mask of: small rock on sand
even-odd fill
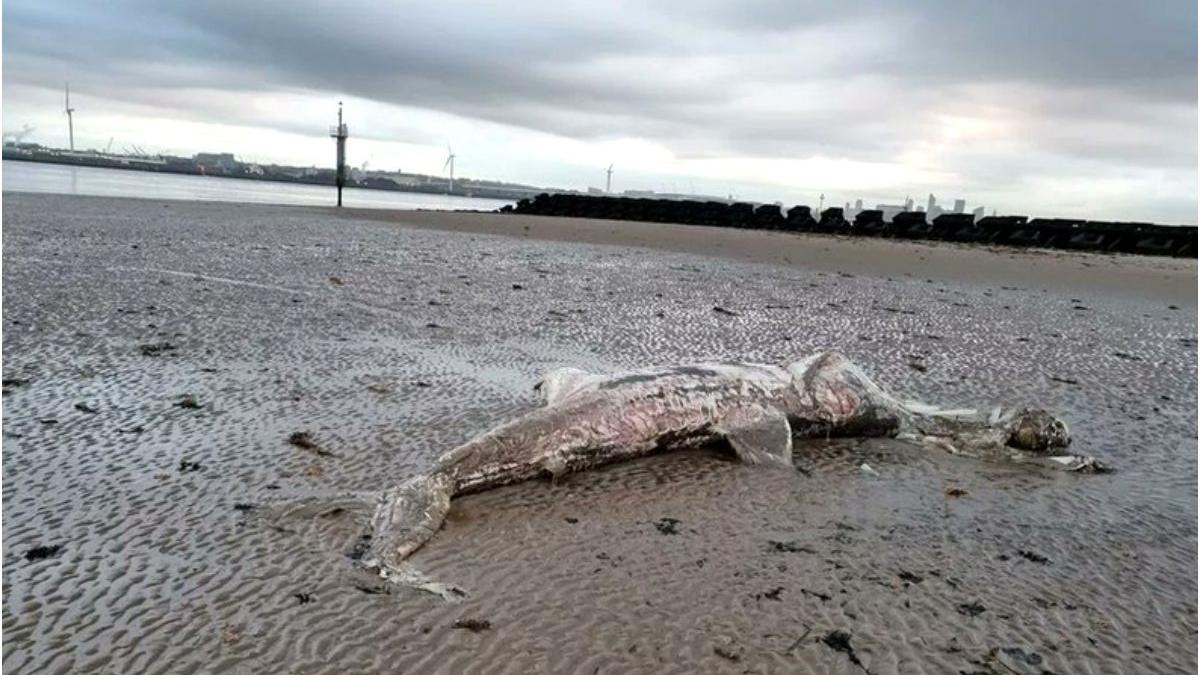
[[[62,545],[46,545],[34,547],[25,553],[25,559],[28,561],[36,561],[43,560],[57,556],[62,549]]]
[[[680,520],[668,517],[664,517],[654,524],[655,526],[661,534],[668,535],[673,535],[678,534],[678,526],[681,522]]]
[[[176,346],[168,342],[161,342],[157,343],[144,344],[139,346],[139,350],[142,355],[152,357],[166,355],[177,350]]]
[[[458,629],[468,630],[474,633],[478,633],[492,629],[490,621],[477,619],[468,618],[466,619],[460,619],[454,622],[451,628]]]
[[[1040,564],[1050,564],[1050,559],[1031,550],[1020,550],[1018,552],[1020,556],[1032,562]]]
[[[199,409],[203,407],[192,394],[187,394],[180,397],[180,400],[174,404],[177,407],[184,409]]]

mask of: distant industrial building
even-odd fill
[[[885,222],[891,222],[894,216],[900,213],[913,211],[914,201],[911,197],[907,197],[904,203],[899,205],[893,204],[877,204],[875,208],[882,212],[882,217]]]
[[[961,214],[966,213],[966,199],[955,199],[952,210],[948,211],[938,204],[936,196],[930,193],[924,206],[916,205],[911,197],[907,197],[903,204],[876,204],[875,209],[881,211],[884,222],[891,222],[895,216],[901,213],[910,212],[926,213],[930,221],[945,213]],[[985,213],[984,207],[980,206],[971,212],[975,220],[983,217]],[[861,211],[861,199],[855,204]],[[846,207],[849,211],[849,203]]]
[[[226,172],[231,172],[237,170],[240,164],[232,153],[196,153],[193,158],[197,165],[207,168],[216,168]]]

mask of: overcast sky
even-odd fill
[[[61,88],[71,81],[77,147],[131,146],[168,152],[229,151],[246,160],[332,166],[333,142],[326,135],[342,99],[351,131],[347,161],[355,165],[440,174],[449,144],[455,148],[457,175],[577,188],[604,185],[604,167],[615,163],[613,188],[720,194],[765,201],[838,204],[860,198],[868,205],[935,193],[943,203],[958,197],[1009,213],[1195,223],[1197,202],[1196,0],[1095,0],[749,1],[488,3],[259,0],[228,2],[6,0],[3,6],[3,126],[6,133],[33,125],[29,140],[63,147],[68,143]]]

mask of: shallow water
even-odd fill
[[[726,672],[863,672],[821,639],[840,629],[870,673],[1002,671],[994,650],[1016,647],[1037,653],[1054,673],[1177,672],[1196,669],[1196,309],[1073,294],[799,271],[655,251],[424,231],[285,208],[5,194],[4,213],[4,379],[4,413],[4,666],[20,672]],[[530,387],[541,371],[564,365],[606,370],[707,358],[781,361],[822,348],[842,349],[895,393],[950,405],[1036,404],[1061,412],[1075,432],[1074,451],[1105,457],[1121,469],[1114,475],[1079,476],[929,454],[892,440],[799,443],[796,474],[743,466],[714,451],[662,455],[547,483],[534,482],[458,499],[445,528],[412,559],[426,573],[472,592],[460,605],[404,589],[384,593],[347,560],[366,523],[354,510],[271,525],[234,508],[236,504],[386,487],[424,469],[435,455],[533,405]],[[308,430],[326,455],[288,445],[289,433]],[[452,627],[461,618],[491,622],[479,633]],[[62,545],[46,560],[26,560],[31,548]],[[187,394],[201,407],[178,407]]]
[[[227,177],[178,174],[84,166],[75,166],[23,161],[3,160],[3,191],[68,195],[268,204],[332,206],[336,204],[336,188],[329,186],[257,180]],[[343,203],[350,208],[403,210],[428,209],[493,211],[512,201],[465,197],[437,194],[356,188],[344,188]]]

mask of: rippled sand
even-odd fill
[[[16,672],[861,672],[848,651],[870,672],[1004,672],[1019,648],[1054,673],[1183,672],[1196,670],[1196,261],[1165,261],[1156,273],[1192,286],[1157,294],[1134,258],[1071,256],[1067,263],[1100,266],[1114,286],[1130,268],[1129,294],[1083,289],[1069,277],[1057,288],[1040,255],[979,253],[1011,262],[1008,282],[949,273],[873,276],[850,254],[846,265],[770,265],[663,250],[422,229],[304,209],[5,194],[4,201],[3,666]],[[1060,411],[1075,431],[1075,449],[1113,461],[1116,475],[1079,476],[958,459],[883,440],[802,443],[794,475],[742,466],[715,450],[664,455],[549,482],[532,482],[456,500],[446,528],[412,559],[425,572],[469,589],[469,600],[451,605],[419,592],[387,589],[355,572],[347,560],[364,528],[363,514],[347,510],[272,525],[237,507],[279,499],[382,488],[424,469],[436,454],[533,405],[530,388],[540,371],[563,365],[611,369],[707,358],[783,360],[829,346],[846,351],[893,391],[949,405],[1038,404]],[[308,431],[320,451],[287,443],[296,431]]]

